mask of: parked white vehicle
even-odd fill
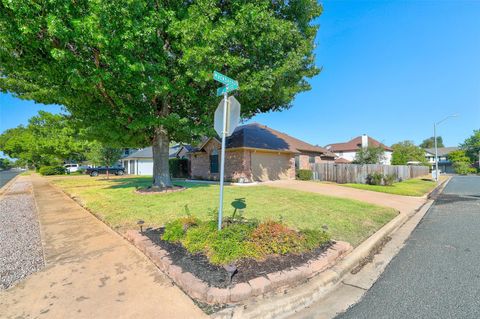
[[[69,173],[76,172],[78,170],[80,165],[78,164],[65,164],[64,166],[68,174]]]

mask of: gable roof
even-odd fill
[[[226,141],[226,148],[252,148],[295,153],[308,152],[319,153],[325,156],[336,157],[336,155],[324,148],[312,145],[291,136],[258,123],[252,123],[237,127],[234,132]],[[205,141],[196,151],[200,151],[206,143]]]
[[[450,153],[459,149],[459,147],[439,147],[437,148],[438,154],[438,156],[446,156]],[[435,148],[426,148],[425,151],[430,154],[434,156],[435,154]]]
[[[152,159],[153,157],[153,151],[151,146],[139,150],[123,158],[123,159],[144,158]],[[188,145],[177,144],[169,148],[169,158],[173,158],[177,156],[178,152],[183,148],[187,148],[187,151],[192,151],[192,146]]]
[[[358,136],[347,142],[343,143],[335,143],[327,145],[326,148],[331,151],[334,152],[356,151],[360,149],[362,144],[362,136]],[[380,142],[375,139],[368,136],[368,144],[369,146],[380,147],[387,151],[393,151],[393,149],[387,146]]]

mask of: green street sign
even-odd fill
[[[214,80],[215,80],[224,84],[228,87],[232,89],[232,90],[238,88],[238,81],[232,79],[216,71],[214,71],[213,76]]]
[[[219,88],[217,88],[217,96],[221,96],[225,93],[231,92],[232,91],[238,88],[238,86],[231,88],[233,87],[227,86],[223,86]]]

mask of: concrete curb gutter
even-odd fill
[[[382,244],[386,238],[392,234],[408,221],[411,217],[417,214],[423,217],[433,203],[433,200],[427,200],[424,204],[415,210],[407,213],[401,213],[358,246],[342,260],[331,268],[319,274],[304,284],[289,290],[284,290],[282,294],[266,295],[252,299],[242,305],[226,309],[211,315],[211,317],[216,319],[255,318],[285,318],[327,297],[345,278],[356,267],[366,258],[372,254],[378,246]],[[450,178],[440,184],[426,196],[441,192],[449,182]]]
[[[11,186],[18,178],[21,174],[20,172],[19,174],[18,174],[4,185],[4,186],[0,188],[0,198],[4,196],[7,192]]]

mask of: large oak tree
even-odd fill
[[[109,0],[0,0],[0,90],[12,93],[18,97],[48,104],[54,103],[65,106],[72,116],[88,127],[93,138],[123,146],[153,146],[154,162],[154,185],[160,187],[171,186],[168,167],[168,148],[170,140],[185,141],[204,133],[212,124],[214,110],[219,101],[215,94],[216,83],[212,80],[213,69],[239,80],[240,89],[236,94],[242,105],[242,116],[248,118],[258,113],[289,108],[295,95],[311,88],[305,79],[315,75],[320,71],[314,64],[314,41],[318,27],[311,22],[321,14],[321,7],[316,0],[234,0],[133,0],[129,1]]]

